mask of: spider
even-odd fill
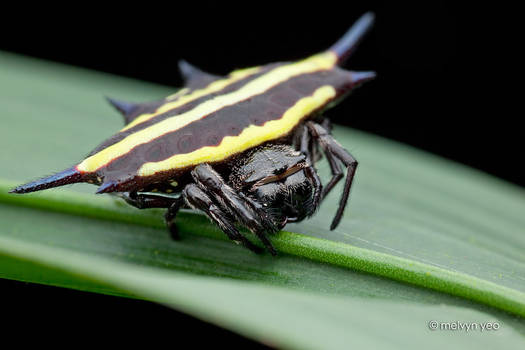
[[[260,250],[237,229],[239,225],[247,228],[258,237],[271,254],[277,254],[267,235],[282,229],[287,223],[300,221],[313,215],[325,197],[343,177],[346,168],[346,178],[340,203],[330,228],[335,229],[342,218],[358,163],[332,136],[330,122],[321,112],[339,102],[356,87],[376,76],[373,72],[344,71],[340,66],[354,50],[357,44],[373,23],[373,14],[367,13],[360,18],[341,39],[326,51],[297,62],[281,62],[234,71],[224,78],[209,74],[184,61],[178,62],[186,86],[175,94],[160,100],[147,103],[132,103],[108,99],[111,104],[124,115],[126,126],[96,148],[80,163],[59,173],[15,188],[12,193],[26,193],[74,183],[85,182],[100,185],[96,193],[112,193],[136,208],[166,208],[165,220],[174,237],[178,236],[175,220],[177,212],[184,207],[202,211],[232,240],[254,251]],[[313,165],[323,156],[328,160],[333,175],[324,187]]]

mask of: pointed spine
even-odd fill
[[[107,101],[118,111],[123,115],[125,120],[126,124],[130,122],[130,117],[134,111],[138,108],[139,104],[124,101],[118,100],[108,97],[106,97]]]
[[[359,18],[345,34],[334,45],[330,47],[329,51],[334,52],[338,59],[336,64],[341,65],[349,58],[365,35],[369,31],[373,25],[375,19],[375,15],[371,12],[367,12]]]
[[[191,64],[185,60],[179,60],[178,65],[180,71],[186,86],[192,87],[194,85],[200,85],[204,82],[205,83],[213,81],[219,78],[218,76],[205,72],[195,66]]]
[[[84,177],[82,173],[75,168],[77,167],[72,167],[56,174],[19,186],[8,192],[11,193],[16,193],[20,194],[38,191],[61,186],[74,183],[82,182]]]
[[[365,82],[373,79],[376,77],[376,73],[373,71],[350,71],[351,74],[352,84],[357,85],[357,84],[361,84]]]

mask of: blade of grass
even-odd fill
[[[272,242],[280,252],[321,262],[365,272],[405,282],[462,297],[504,310],[517,315],[525,316],[525,293],[455,271],[446,270],[435,266],[345,244],[291,232],[282,231],[272,237]],[[152,212],[132,211],[115,203],[115,201],[98,198],[95,201],[94,196],[63,191],[47,192],[25,196],[6,194],[7,190],[14,185],[0,182],[0,202],[3,202],[101,219],[118,220],[123,222],[163,228],[164,224],[158,212]],[[223,235],[215,231],[201,230],[194,230],[195,233],[218,239],[225,239]],[[179,217],[183,228],[194,214],[185,211]]]
[[[287,226],[288,230],[273,237],[282,253],[277,260],[265,255],[254,255],[224,240],[224,236],[202,216],[185,212],[178,221],[184,240],[177,242],[169,241],[158,211],[140,211],[120,205],[107,198],[62,191],[48,192],[31,197],[0,196],[0,276],[91,291],[150,299],[172,306],[260,340],[298,348],[340,348],[344,345],[388,346],[403,348],[450,344],[452,338],[444,332],[414,334],[414,328],[425,326],[428,319],[497,320],[504,325],[498,336],[473,341],[482,346],[517,345],[522,341],[523,320],[498,311],[495,307],[516,314],[523,314],[525,225],[523,190],[461,166],[389,141],[344,128],[335,128],[336,138],[361,161],[347,212],[337,231],[326,230],[337,203],[337,193],[327,199],[317,215],[305,222]],[[0,162],[5,165],[1,176],[19,182],[70,166],[97,143],[120,127],[120,118],[100,99],[103,94],[136,101],[152,99],[171,93],[172,89],[0,53],[0,118],[7,127],[0,130]],[[328,178],[329,168],[322,161],[319,165],[322,178]],[[94,191],[91,186],[71,186],[72,191]],[[400,327],[384,333],[393,318]],[[452,343],[466,345],[468,341],[455,336]]]

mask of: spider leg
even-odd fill
[[[236,192],[222,179],[220,175],[216,172],[207,164],[201,164],[194,169],[191,173],[194,180],[201,190],[205,191],[211,195],[221,206],[225,208],[245,226],[259,238],[272,255],[276,255],[276,251],[266,235],[267,232],[276,232],[277,228],[262,205],[249,198],[241,192]]]
[[[311,156],[312,154],[310,148],[311,143],[311,139],[309,131],[307,126],[305,125],[301,138],[300,145],[300,151],[305,155],[308,162],[309,166],[304,169],[305,174],[312,184],[314,188],[313,203],[314,210],[312,213],[316,211],[319,206],[320,202],[322,198],[323,188],[322,183],[316,171],[313,167],[313,161]]]
[[[169,208],[178,198],[167,197],[160,195],[148,194],[133,192],[120,192],[115,195],[125,200],[129,204],[139,209],[162,208]]]
[[[336,141],[324,127],[316,123],[311,122],[307,122],[307,125],[313,137],[318,140],[323,150],[328,150],[333,157],[341,161],[347,168],[347,173],[345,185],[338,209],[330,227],[331,230],[335,229],[341,220],[350,192],[351,187],[358,163],[356,159]],[[336,176],[335,174],[330,182],[337,182],[338,180],[332,181]],[[329,190],[332,188],[329,183],[326,188]],[[325,194],[329,192],[325,190]]]
[[[323,200],[343,177],[344,174],[337,159],[333,154],[328,148],[324,148],[323,151],[331,169],[332,177],[328,183],[323,189],[323,192],[321,196],[321,200]],[[322,127],[331,135],[332,125],[329,119],[325,118],[321,123]]]
[[[328,148],[323,151],[324,152],[329,164],[332,173],[332,177],[328,183],[324,188],[320,199],[324,199],[334,187],[343,177],[344,174],[338,161],[338,160]]]
[[[158,195],[133,192],[126,192],[122,193],[118,193],[117,196],[121,197],[129,204],[139,209],[160,208],[169,208],[165,215],[165,221],[172,238],[178,241],[179,235],[175,222],[175,218],[178,211],[184,203],[184,201],[182,197],[175,198]]]
[[[175,223],[176,216],[178,212],[184,203],[184,198],[181,196],[169,206],[167,211],[164,216],[167,227],[171,235],[172,239],[177,240],[181,238],[179,234],[178,229]]]
[[[333,129],[330,119],[326,118],[325,118],[321,121],[321,125],[330,135],[332,132],[332,127]]]
[[[260,252],[259,248],[241,234],[237,230],[231,220],[225,212],[221,210],[205,192],[195,184],[188,184],[183,191],[183,196],[190,207],[203,211],[213,222],[217,224],[228,237],[235,242],[241,243],[243,246],[254,252]]]

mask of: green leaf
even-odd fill
[[[10,186],[69,167],[121,126],[121,119],[100,97],[107,95],[139,102],[170,94],[174,89],[0,53],[0,141],[2,170],[0,188],[0,277],[144,299],[162,303],[271,345],[292,348],[346,348],[351,346],[405,348],[456,346],[521,347],[525,336],[525,257],[522,252],[525,245],[525,199],[523,190],[481,173],[393,142],[338,126],[334,135],[361,161],[345,219],[336,231],[327,230],[338,202],[338,192],[327,198],[318,214],[304,223],[291,225],[271,238],[281,254],[276,258],[254,254],[227,241],[203,216],[186,211],[177,219],[183,239],[173,243],[163,227],[161,211],[140,211],[126,206],[109,196],[95,196],[93,186],[81,185],[24,196],[6,194]],[[426,326],[431,319],[441,322],[499,322],[498,331],[433,331]],[[322,178],[330,176],[325,162],[318,164]]]

